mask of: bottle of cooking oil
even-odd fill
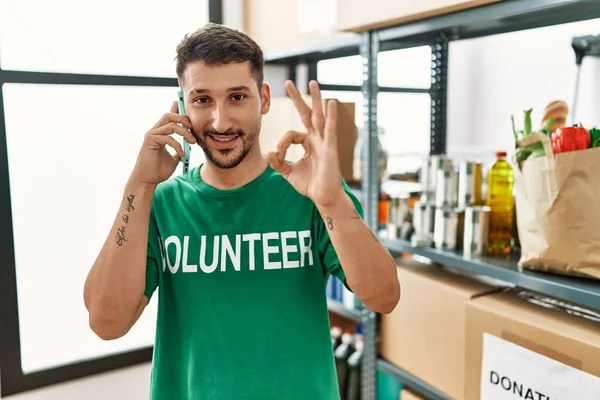
[[[489,228],[487,250],[488,254],[497,255],[502,255],[509,254],[511,250],[514,205],[513,196],[514,172],[511,166],[506,160],[507,152],[496,152],[496,161],[488,172],[487,177],[486,206],[490,207],[489,221],[488,230]]]

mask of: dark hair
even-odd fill
[[[176,74],[180,78],[187,65],[192,62],[201,61],[208,65],[215,66],[249,61],[252,73],[260,89],[264,78],[263,72],[264,60],[263,52],[256,42],[242,32],[216,23],[209,23],[190,34],[186,34],[176,49]]]

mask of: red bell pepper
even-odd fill
[[[582,126],[575,125],[571,127],[565,127],[557,129],[551,136],[551,143],[554,154],[565,152],[588,149],[590,145],[590,132]]]

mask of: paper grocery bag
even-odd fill
[[[562,153],[554,155],[550,145],[550,139],[542,133],[536,133],[517,143],[517,147],[525,146],[539,140],[544,144],[546,156],[527,160],[519,166],[515,164],[513,168],[515,172],[515,200],[517,212],[517,225],[521,246],[520,269],[540,270],[567,275],[582,276],[600,279],[600,148],[596,148]]]

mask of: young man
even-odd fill
[[[290,81],[285,86],[306,127],[306,132],[287,131],[276,151],[263,156],[258,142],[262,115],[269,111],[271,89],[263,80],[263,56],[260,47],[243,33],[212,23],[185,38],[177,48],[177,71],[187,116],[178,115],[176,102],[146,135],[136,163],[124,191],[122,203],[106,242],[89,273],[83,292],[92,330],[106,341],[124,336],[140,316],[156,288],[159,288],[157,328],[150,397],[157,400],[308,399],[312,400],[339,399],[331,344],[325,289],[329,274],[339,277],[371,310],[386,314],[394,309],[401,293],[393,260],[360,217],[362,210],[341,179],[336,148],[336,102],[329,102],[326,119],[317,83],[310,82],[312,110]],[[208,161],[185,174],[169,180],[184,152],[174,133],[201,147]],[[286,151],[291,144],[303,145],[307,155],[294,165],[285,161]],[[178,153],[173,157],[166,149],[167,144]]]

